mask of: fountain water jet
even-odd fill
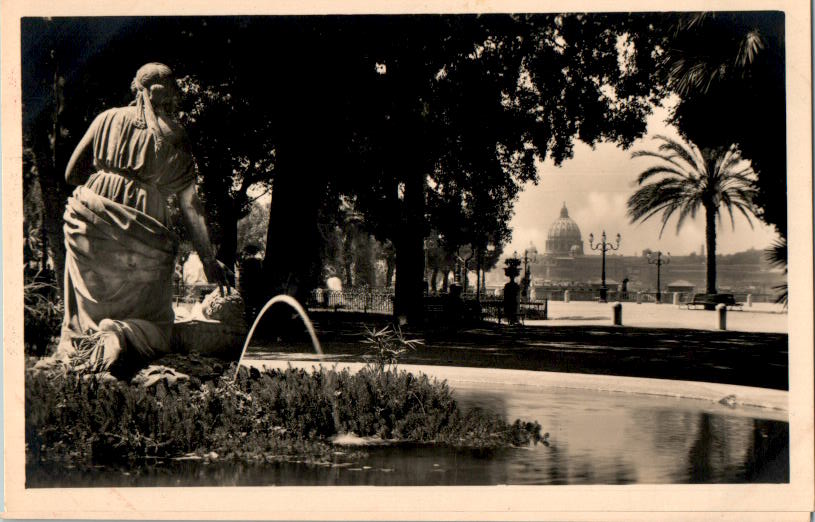
[[[288,295],[282,294],[273,297],[267,302],[258,314],[249,331],[236,366],[235,374],[233,380],[237,379],[238,373],[242,359],[243,358],[251,340],[253,334],[260,320],[268,309],[275,304],[279,302],[285,303],[295,310],[301,318],[307,329],[316,353],[321,357],[324,355],[312,323],[308,317],[306,312],[297,300]]]

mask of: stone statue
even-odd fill
[[[129,106],[110,109],[96,117],[74,151],[66,168],[66,181],[78,186],[69,199],[65,213],[66,262],[65,277],[65,313],[61,336],[55,359],[77,370],[127,374],[169,351],[174,317],[172,306],[172,285],[178,240],[168,228],[167,197],[175,194],[196,250],[202,260],[207,279],[219,285],[226,285],[223,267],[215,258],[195,185],[195,166],[186,135],[172,117],[178,93],[172,72],[165,64],[149,63],[139,69],[130,86],[136,98]]]

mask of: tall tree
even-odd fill
[[[181,91],[180,118],[190,138],[198,169],[199,191],[212,225],[212,237],[218,248],[217,257],[229,267],[235,263],[238,244],[238,221],[249,213],[254,198],[249,195],[250,188],[268,191],[271,187],[275,164],[275,147],[269,127],[269,121],[255,116],[259,110],[254,100],[245,94],[242,84],[234,78],[225,78],[214,85],[203,85],[198,78],[187,75],[178,80]]]
[[[423,240],[429,232],[427,202],[428,186],[445,151],[456,150],[463,169],[448,169],[444,176],[463,176],[466,183],[483,176],[502,185],[510,178],[515,186],[536,178],[535,159],[551,158],[558,163],[570,157],[574,139],[591,143],[606,139],[626,146],[645,131],[644,118],[660,90],[654,68],[654,31],[646,15],[544,15],[191,17],[24,20],[24,63],[32,65],[25,78],[26,132],[46,141],[48,127],[31,126],[32,114],[44,115],[53,70],[43,66],[49,46],[62,51],[66,103],[62,118],[67,153],[98,111],[131,101],[127,86],[137,67],[148,60],[164,61],[182,75],[189,74],[206,91],[216,94],[212,101],[223,116],[190,133],[194,143],[206,143],[208,130],[225,139],[210,149],[202,145],[202,188],[213,200],[235,192],[235,170],[243,165],[242,141],[247,137],[274,154],[274,186],[264,267],[269,292],[289,291],[302,298],[320,278],[320,218],[326,203],[341,194],[357,195],[368,226],[380,240],[393,242],[397,267],[397,312],[415,318],[421,311]],[[56,224],[64,204],[65,191],[55,193]],[[210,212],[236,213],[229,205],[208,204]],[[52,187],[61,182],[61,171],[47,175]],[[235,162],[211,155],[226,150]],[[218,216],[230,224],[236,216]],[[254,166],[238,175],[253,175]]]
[[[757,174],[757,192],[755,201],[759,218],[775,227],[783,239],[787,236],[786,173],[785,17],[783,12],[715,12],[683,14],[677,19],[665,45],[664,65],[667,86],[680,96],[672,118],[682,134],[702,148],[726,148],[735,143],[746,159],[750,160]]]
[[[707,256],[706,291],[710,294],[716,294],[716,225],[723,210],[727,211],[734,227],[734,209],[742,214],[752,226],[753,202],[757,192],[754,187],[755,175],[749,163],[745,162],[736,148],[732,147],[725,151],[713,150],[700,151],[694,144],[684,144],[660,135],[658,152],[638,151],[631,156],[657,159],[657,164],[642,171],[637,180],[641,187],[628,199],[628,214],[632,222],[649,219],[661,213],[662,233],[671,217],[677,216],[677,234],[688,217],[694,218],[701,207],[704,212]]]
[[[371,184],[363,174],[361,190],[370,194],[361,200],[373,209],[400,208],[402,218],[392,227],[397,253],[397,302],[412,310],[421,295],[421,269],[404,274],[406,268],[421,267],[421,235],[430,233],[424,206],[429,190],[489,178],[487,191],[503,188],[511,195],[523,182],[536,180],[535,159],[551,158],[557,164],[571,157],[574,139],[591,144],[606,139],[627,147],[646,130],[644,120],[661,91],[655,74],[657,57],[651,49],[657,35],[645,17],[624,15],[547,15],[497,16],[418,17],[399,19],[385,25],[385,41],[379,33],[364,33],[377,44],[376,63],[382,65],[381,84],[366,100],[368,107],[380,109],[385,118],[371,118],[372,126],[358,139],[374,159],[370,172],[381,179]],[[439,166],[445,155],[453,156],[455,167]]]

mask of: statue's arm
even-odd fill
[[[211,283],[226,285],[226,281],[223,270],[217,261],[211,245],[209,235],[204,216],[203,207],[197,195],[195,183],[192,183],[178,193],[179,206],[188,231],[191,236],[193,244],[203,264],[207,280]]]
[[[97,121],[96,119],[86,132],[73,152],[68,162],[65,173],[65,179],[69,184],[78,185],[84,184],[90,176],[93,165],[92,145]]]

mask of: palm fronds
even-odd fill
[[[765,252],[765,258],[773,267],[783,269],[783,274],[787,274],[788,259],[787,242],[783,237],[776,240]],[[783,304],[786,308],[788,304],[788,284],[785,283],[772,287],[778,294],[775,302]]]
[[[654,138],[660,142],[657,151],[636,151],[631,157],[654,159],[656,163],[644,169],[639,175],[637,181],[640,187],[627,201],[627,213],[632,222],[644,221],[661,214],[661,236],[671,218],[677,215],[677,234],[688,218],[694,219],[700,208],[704,208],[709,223],[713,222],[713,228],[708,230],[707,237],[712,239],[713,244],[708,246],[709,253],[715,250],[715,219],[721,219],[722,209],[728,213],[732,226],[735,227],[734,212],[742,213],[752,228],[751,216],[755,216],[753,202],[757,193],[755,185],[756,175],[735,146],[725,150],[701,150],[691,143],[684,143],[662,135]],[[715,275],[715,256],[709,256],[708,263]]]

